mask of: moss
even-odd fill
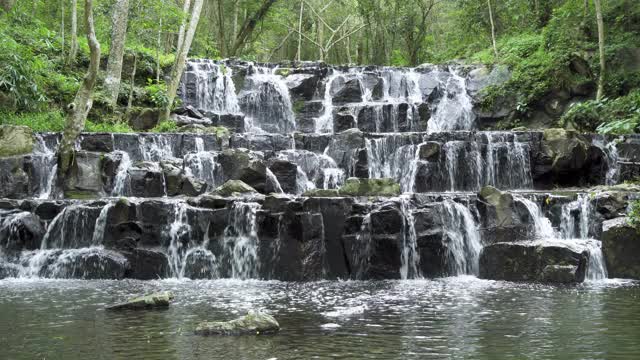
[[[377,179],[369,179],[349,178],[342,187],[338,191],[339,195],[358,196],[398,196],[401,192],[400,185],[392,179],[387,178]]]
[[[305,106],[305,101],[301,100],[298,100],[294,102],[293,107],[293,112],[296,114],[298,114],[304,110]]]
[[[315,189],[307,191],[303,195],[303,196],[310,197],[335,197],[339,196],[338,190],[336,189]]]
[[[85,200],[94,199],[97,197],[96,194],[90,191],[72,190],[67,190],[64,192],[65,198],[77,200]]]
[[[275,74],[278,75],[285,77],[289,75],[291,71],[291,69],[287,68],[278,68],[277,70],[276,68]]]

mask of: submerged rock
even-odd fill
[[[136,310],[156,308],[164,308],[168,307],[170,303],[174,298],[174,295],[170,292],[167,291],[163,292],[153,293],[148,295],[130,299],[125,302],[113,305],[106,307],[106,310]]]
[[[400,195],[401,191],[400,186],[395,180],[389,178],[373,179],[349,178],[339,190],[339,195],[358,196],[395,196]]]
[[[273,316],[260,312],[250,312],[250,313],[240,318],[224,322],[203,322],[198,325],[194,334],[207,336],[210,335],[258,335],[278,332],[280,328],[279,324]]]
[[[622,217],[603,222],[602,246],[609,277],[616,278],[627,278],[640,279],[640,241],[640,231],[628,224],[626,218]]]

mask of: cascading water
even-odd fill
[[[180,91],[182,98],[184,104],[193,106],[199,109],[211,111],[217,113],[239,113],[240,109],[238,103],[235,86],[233,80],[233,69],[222,64],[209,60],[195,60],[187,62],[187,68],[183,76]]]
[[[123,151],[116,151],[113,153],[119,154],[120,158],[120,162],[116,171],[116,175],[114,181],[114,187],[111,193],[111,196],[124,196],[128,194],[129,188],[129,169],[131,168],[132,164],[131,160],[128,153]]]
[[[420,257],[417,248],[417,236],[415,228],[415,220],[413,212],[414,207],[409,196],[400,196],[400,209],[403,215],[404,220],[403,225],[403,244],[401,256],[401,266],[400,271],[401,279],[420,278],[421,274],[419,269]]]
[[[427,132],[437,132],[459,130],[470,130],[476,127],[471,98],[466,91],[466,84],[465,79],[458,74],[454,69],[450,69],[450,74],[445,81],[440,84],[443,90],[444,94],[437,105],[435,112],[433,113],[429,122]]]
[[[477,275],[479,271],[479,258],[482,248],[482,244],[475,220],[467,207],[452,200],[445,200],[442,204],[441,220],[442,220],[444,234],[449,240],[448,245],[450,264],[450,274],[455,275],[459,275],[468,274]]]
[[[278,68],[270,68],[253,65],[248,70],[250,74],[245,80],[245,85],[239,96],[239,100],[240,108],[245,115],[245,127],[247,131],[260,133],[262,132],[286,134],[295,131],[296,127],[295,123],[295,119],[288,87],[283,77],[275,73]]]
[[[256,278],[258,274],[259,261],[258,254],[258,244],[256,215],[261,206],[257,203],[253,202],[245,202],[235,201],[229,212],[228,225],[225,231],[224,239],[223,262],[229,264],[229,273],[230,277],[243,279]]]
[[[534,223],[536,237],[546,240],[553,241],[557,239],[579,246],[587,250],[589,254],[589,260],[586,273],[586,279],[591,281],[607,279],[607,272],[604,257],[601,247],[602,245],[601,241],[589,238],[589,230],[591,210],[588,194],[579,194],[577,200],[563,205],[561,212],[561,222],[559,231],[555,231],[552,226],[551,222],[543,213],[540,208],[536,203],[521,196],[514,196],[515,199],[523,204],[527,209]],[[574,215],[574,211],[578,211],[578,223],[576,224]]]
[[[55,139],[55,145],[53,149],[48,146],[46,141],[40,133],[35,135],[36,140],[34,150],[34,155],[32,160],[38,177],[39,190],[38,199],[46,199],[51,198],[57,174],[57,159],[56,152],[59,144],[57,136]]]
[[[365,141],[369,164],[369,174],[370,178],[393,178],[399,182],[403,192],[409,192],[413,191],[415,178],[415,174],[417,167],[417,154],[418,146],[411,143],[407,144],[405,139],[392,136],[387,136],[380,138],[367,138]]]

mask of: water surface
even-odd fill
[[[640,355],[640,283],[613,280],[568,287],[563,287],[478,280],[471,276],[433,280],[345,282],[331,281],[299,283],[227,280],[207,281],[147,281],[0,280],[0,359],[297,359],[320,358],[416,359],[433,358],[514,359],[530,358],[587,359],[637,359]],[[203,320],[227,320],[242,315],[249,309],[263,309],[274,315],[283,327],[278,335],[233,337],[200,337],[192,334],[196,324]],[[137,312],[104,312],[103,306],[138,294],[160,290],[172,290],[177,298],[169,309]]]

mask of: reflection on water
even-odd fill
[[[398,359],[449,358],[512,359],[537,358],[584,359],[637,358],[640,353],[640,284],[631,282],[611,281],[568,287],[558,287],[477,280],[471,276],[436,280],[365,282],[334,282],[298,283],[226,280],[212,281],[106,281],[0,280],[0,346],[2,358],[121,359],[257,359],[355,358]],[[234,318],[253,308],[261,308],[273,314],[280,322],[282,330],[278,335],[234,337],[200,337],[192,334],[198,321]],[[176,296],[176,302],[167,310],[135,312],[104,312],[103,306],[134,295],[159,290],[172,290]]]

